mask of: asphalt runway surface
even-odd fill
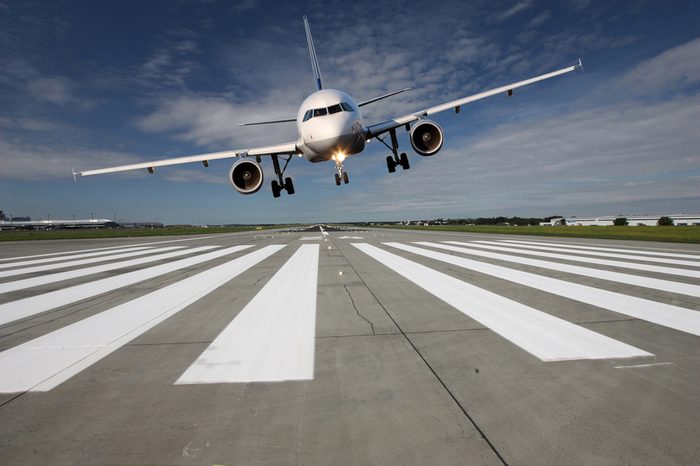
[[[418,464],[699,464],[700,460],[700,245],[384,230],[317,228],[204,236],[0,243],[0,465],[70,465]]]

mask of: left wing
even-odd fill
[[[513,90],[533,83],[551,78],[574,71],[582,66],[580,58],[578,64],[559,70],[507,85],[431,107],[424,110],[389,120],[373,125],[367,127],[368,131],[367,139],[378,136],[391,130],[428,116],[450,109],[454,109],[458,113],[461,106],[479,100],[501,93],[506,93],[510,96]]]
[[[73,175],[86,176],[142,169],[147,169],[151,174],[156,167],[189,163],[196,162],[202,162],[207,167],[208,161],[213,160],[244,156],[252,156],[294,154],[299,153],[295,142],[291,142],[283,144],[253,148],[245,150],[233,150],[180,157],[120,166],[78,172],[74,172]]]

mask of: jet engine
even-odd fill
[[[230,170],[229,179],[235,189],[242,194],[252,194],[258,191],[262,185],[264,178],[262,167],[255,161],[247,159],[242,159],[233,165]]]
[[[443,144],[443,134],[442,130],[438,124],[429,120],[422,120],[413,126],[410,132],[410,143],[417,154],[424,156],[432,156],[440,150]]]

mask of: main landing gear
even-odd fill
[[[284,167],[280,168],[279,155],[272,155],[273,166],[276,175],[278,179],[271,182],[273,197],[279,198],[282,190],[286,190],[289,195],[295,194],[295,191],[292,179],[289,177],[284,178],[284,172],[286,168],[293,156],[289,155],[285,160]]]
[[[410,167],[409,161],[406,153],[398,154],[398,143],[395,128],[389,131],[391,139],[391,147],[381,138],[377,137],[386,147],[390,149],[393,155],[387,156],[386,158],[387,168],[389,173],[394,173],[397,166],[401,166],[403,170],[408,170]]]

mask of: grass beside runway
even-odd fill
[[[65,229],[55,230],[28,230],[0,231],[0,241],[18,241],[64,239],[83,239],[106,238],[135,237],[189,235],[226,233],[250,231],[254,231],[259,228],[255,226],[237,226],[235,227],[173,227],[130,229],[89,229],[69,230]],[[266,226],[259,229],[280,228],[277,226]]]
[[[446,231],[491,234],[525,235],[563,237],[654,241],[692,243],[700,243],[700,227],[694,226],[650,226],[646,227],[634,226],[561,226],[552,227],[544,226],[520,226],[486,225],[471,226],[461,225],[426,226],[410,226],[384,225],[383,228],[390,228],[410,230]]]

